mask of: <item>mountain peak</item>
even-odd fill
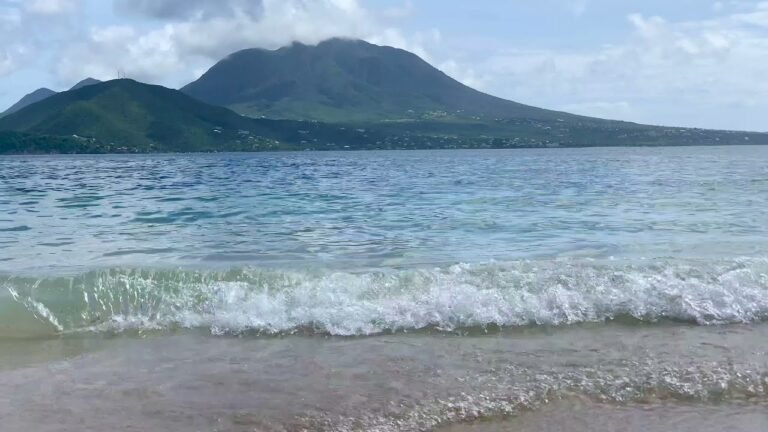
[[[40,88],[26,95],[0,115],[1,116],[9,115],[22,109],[28,106],[46,99],[51,96],[56,94],[57,92],[47,88]]]
[[[7,110],[0,114],[0,117],[14,113],[28,106],[46,99],[59,93],[55,91],[47,88],[40,88],[25,96]],[[100,83],[102,81],[89,77],[82,80],[69,89],[70,91],[79,89],[88,86]]]
[[[272,51],[260,49],[243,50],[216,64],[199,79],[183,88],[183,92],[202,101],[231,108],[243,115],[258,117],[329,121],[370,120],[395,120],[437,115],[487,116],[497,118],[553,119],[569,115],[532,107],[494,97],[474,90],[451,78],[413,53],[387,46],[379,46],[359,39],[332,38],[313,45],[297,43]]]
[[[89,77],[82,80],[69,89],[72,90],[76,90],[87,86],[101,83],[102,81]]]

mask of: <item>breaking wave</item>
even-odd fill
[[[0,277],[0,337],[23,337],[87,331],[160,330],[179,328],[205,328],[215,335],[260,334],[286,334],[305,332],[345,336],[366,335],[429,328],[451,331],[463,328],[542,325],[555,326],[623,319],[644,322],[670,320],[707,325],[754,322],[768,319],[768,259],[746,258],[715,261],[667,261],[655,260],[632,262],[556,260],[454,265],[442,268],[369,271],[363,273],[328,271],[288,271],[242,268],[222,272],[186,270],[114,269],[95,271],[72,277]]]

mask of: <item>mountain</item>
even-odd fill
[[[275,51],[243,50],[220,62],[197,81],[180,91],[124,79],[98,83],[88,79],[71,90],[54,94],[0,119],[0,153],[198,152],[203,151],[322,150],[500,148],[768,144],[768,134],[650,126],[591,118],[532,107],[487,95],[460,84],[409,52],[356,41],[335,39],[312,46],[296,44]],[[260,115],[278,118],[253,118]]]
[[[250,121],[224,108],[211,106],[193,99],[177,91],[158,86],[153,86],[130,80],[115,80],[103,83],[90,85],[54,95],[25,109],[0,119],[0,129],[47,135],[85,137],[103,142],[115,148],[128,147],[146,150],[157,149],[186,149],[193,150],[226,140],[222,133],[215,132],[217,127],[231,131],[246,128]]]
[[[28,106],[43,100],[51,96],[56,94],[56,92],[47,88],[40,88],[26,95],[0,115],[1,116],[5,116],[18,111]]]
[[[41,88],[25,96],[7,110],[0,114],[0,117],[16,112],[30,105],[41,101],[53,95],[57,94],[57,92],[46,88]],[[100,83],[101,81],[91,78],[86,78],[73,86],[70,90],[75,90],[90,85]]]
[[[414,118],[453,117],[523,118],[539,120],[573,119],[586,118],[524,105],[485,94],[464,85],[448,76],[414,54],[404,50],[371,44],[360,40],[331,39],[312,46],[297,43],[273,51],[261,49],[248,49],[234,53],[215,65],[197,80],[180,89],[185,93],[207,103],[229,107],[244,115],[274,118],[309,119],[323,121],[394,120]]]
[[[296,43],[276,50],[248,49],[234,53],[216,64],[197,80],[183,87],[181,91],[201,101],[229,108],[245,116],[281,119],[298,119],[347,124],[393,138],[381,146],[388,149],[394,140],[396,149],[437,144],[440,148],[497,148],[520,147],[702,145],[768,143],[768,135],[669,127],[658,127],[581,116],[533,107],[482,93],[458,82],[412,53],[391,47],[374,45],[360,40],[331,39],[312,46]]]
[[[101,83],[102,81],[92,78],[89,77],[79,82],[69,89],[71,90],[75,90],[91,85],[93,85]]]

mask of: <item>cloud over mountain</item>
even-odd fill
[[[121,71],[136,79],[177,88],[193,80],[220,59],[243,48],[276,48],[296,40],[310,45],[332,37],[350,37],[407,49],[436,65],[456,79],[487,92],[527,103],[557,109],[576,108],[579,114],[603,115],[641,122],[765,130],[761,113],[768,110],[768,86],[763,78],[768,68],[768,1],[729,0],[706,2],[653,0],[637,3],[608,0],[543,0],[539,2],[490,1],[480,6],[471,2],[419,2],[407,0],[0,0],[0,76],[6,86],[0,93],[5,106],[41,85],[62,90],[86,75],[108,80]]]
[[[122,25],[94,28],[85,40],[70,47],[57,66],[58,74],[69,80],[82,76],[111,77],[118,68],[136,79],[175,85],[193,78],[216,61],[237,50],[254,47],[275,48],[296,41],[313,44],[334,36],[366,37],[373,23],[364,9],[354,0],[325,0],[309,2],[298,0],[228,0],[214,1],[206,0],[180,1],[176,0],[142,1],[117,0],[116,11],[121,14],[136,15],[153,19],[167,20],[163,25],[146,31],[131,25]],[[171,83],[165,80],[170,76],[176,77]]]
[[[243,14],[258,17],[263,11],[262,2],[258,0],[226,0],[222,1],[216,0],[115,0],[115,9],[120,13],[125,13],[157,19],[167,19],[184,20],[193,18],[208,19],[219,17],[231,17]]]

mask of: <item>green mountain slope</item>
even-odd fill
[[[0,117],[14,113],[28,106],[46,99],[58,93],[56,91],[46,88],[41,88],[25,96],[0,115]],[[73,86],[70,90],[75,90],[86,86],[100,83],[101,81],[91,78],[86,78]]]
[[[248,127],[250,121],[224,108],[211,106],[188,97],[177,91],[157,86],[152,86],[129,80],[116,80],[57,94],[16,113],[0,119],[0,129],[57,136],[76,136],[98,140],[113,148],[132,147],[143,151],[156,150],[186,150],[190,151],[208,149],[213,145],[227,142],[237,130]]]
[[[375,45],[359,40],[331,39],[312,47],[297,43],[274,51],[250,49],[234,53],[214,66],[196,81],[184,87],[182,91],[204,102],[229,107],[245,115],[277,118],[310,119],[324,121],[347,121],[418,118],[441,116],[470,117],[480,115],[493,118],[526,118],[540,120],[577,119],[582,117],[533,107],[497,98],[472,89],[451,78],[412,53],[396,48]]]
[[[250,49],[235,53],[215,65],[196,81],[182,88],[182,92],[211,104],[228,107],[244,115],[258,117],[313,120],[351,125],[388,137],[382,148],[413,148],[437,145],[444,148],[471,148],[642,145],[700,145],[768,143],[768,135],[681,128],[647,126],[628,122],[603,120],[533,107],[488,95],[461,84],[410,52],[357,40],[332,39],[313,46],[296,44],[276,50]]]
[[[6,135],[6,153],[24,153],[18,133],[23,133],[27,143],[33,137],[64,137],[69,141],[73,140],[89,148],[85,152],[95,153],[112,152],[169,152],[334,149],[348,148],[356,143],[360,144],[373,136],[364,131],[319,123],[279,120],[253,119],[239,115],[229,109],[206,104],[175,90],[124,79],[96,84],[57,94],[8,116],[0,119],[0,131],[12,131],[18,135]],[[55,149],[46,149],[36,146],[38,152],[56,152]],[[60,151],[69,152],[71,145]]]
[[[28,106],[48,98],[49,97],[58,93],[47,88],[40,88],[26,95],[0,115],[0,117],[8,115],[18,111]]]
[[[72,154],[79,153],[94,153],[94,145],[90,140],[78,139],[73,137],[55,136],[14,132],[10,131],[0,131],[0,155],[5,154],[25,154],[58,153]]]

